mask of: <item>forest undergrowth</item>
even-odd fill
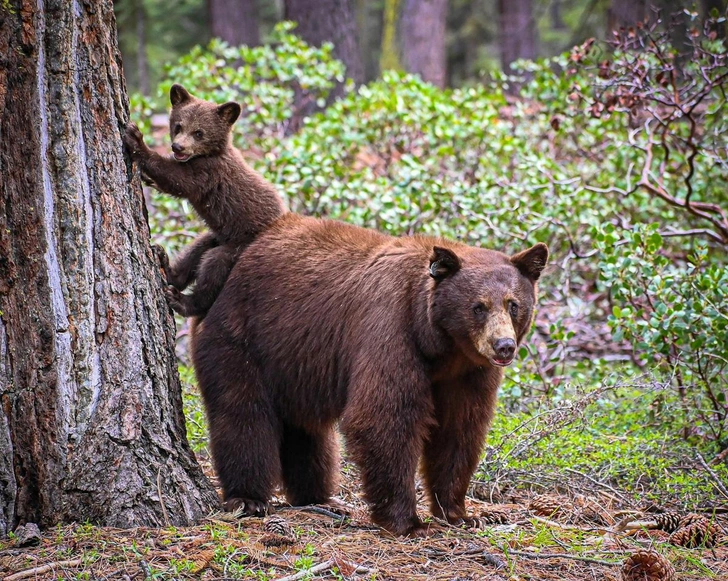
[[[391,72],[367,86],[347,86],[341,99],[326,107],[329,92],[345,73],[327,45],[314,49],[296,38],[290,24],[279,25],[273,45],[235,48],[214,41],[170,65],[156,99],[132,98],[134,119],[160,150],[168,150],[164,116],[169,85],[182,82],[194,95],[220,102],[235,99],[244,105],[234,139],[256,168],[279,187],[292,211],[339,219],[396,235],[427,233],[510,252],[536,242],[549,243],[553,259],[542,280],[534,329],[506,374],[496,417],[468,497],[469,509],[482,520],[480,530],[464,530],[432,520],[435,533],[427,539],[393,539],[370,525],[354,467],[344,461],[340,498],[350,506],[349,515],[288,507],[279,499],[276,514],[261,520],[217,513],[195,528],[110,530],[82,523],[0,542],[0,578],[5,579],[367,579],[728,579],[728,270],[725,263],[728,244],[728,66],[724,41],[715,35],[716,19],[692,23],[687,47],[673,48],[669,31],[658,21],[619,31],[606,43],[590,41],[559,57],[521,66],[514,76],[501,76],[459,89],[440,90],[412,76]],[[188,205],[150,190],[147,194],[153,239],[173,255],[202,228]],[[187,323],[178,319],[178,349],[189,440],[211,476],[204,413],[186,353]]]

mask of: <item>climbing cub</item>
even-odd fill
[[[282,199],[272,185],[246,164],[241,154],[232,146],[232,127],[242,111],[238,103],[228,102],[221,105],[195,98],[179,84],[171,87],[170,133],[173,155],[165,158],[147,147],[138,128],[132,122],[127,126],[123,143],[143,175],[161,191],[176,197],[189,200],[211,231],[200,235],[171,266],[163,249],[155,246],[168,282],[167,299],[174,310],[187,317],[204,317],[223,287],[241,251],[261,232],[286,212]],[[192,294],[181,293],[194,280],[195,284]]]

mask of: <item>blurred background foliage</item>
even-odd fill
[[[663,493],[700,496],[711,492],[710,478],[685,481],[684,469],[701,453],[712,456],[720,473],[728,475],[728,273],[725,266],[728,243],[728,123],[725,21],[720,12],[681,11],[679,19],[656,15],[605,35],[605,2],[592,2],[588,9],[566,1],[559,3],[564,28],[541,26],[542,19],[554,17],[545,9],[538,20],[541,46],[557,52],[585,32],[599,32],[604,41],[589,39],[556,56],[519,61],[505,74],[494,64],[476,81],[470,65],[453,68],[445,89],[402,70],[387,70],[365,83],[354,83],[329,42],[316,47],[302,40],[291,22],[273,23],[261,45],[235,47],[217,39],[191,48],[159,69],[151,96],[138,93],[132,97],[133,116],[152,144],[168,150],[164,116],[170,84],[181,83],[198,97],[220,102],[233,99],[243,104],[243,114],[235,127],[235,143],[257,169],[278,186],[292,211],[333,218],[399,235],[426,233],[513,253],[540,240],[549,244],[553,260],[540,285],[541,298],[533,333],[505,378],[498,415],[481,476],[495,485],[504,478],[529,482],[529,471],[538,463],[542,474],[590,471],[603,481],[644,493],[648,481],[664,480]],[[188,204],[148,191],[153,237],[174,255],[202,227]],[[476,14],[489,23],[489,2],[452,0],[448,14],[448,50],[453,50]],[[192,440],[198,448],[204,447],[204,420],[198,400],[185,398]],[[473,68],[497,60],[483,31]],[[180,2],[179,9],[193,10],[193,3]]]

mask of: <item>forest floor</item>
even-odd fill
[[[702,513],[706,520],[691,534],[685,535],[686,524],[673,534],[653,527],[675,519],[656,505],[628,506],[614,494],[595,488],[576,495],[513,492],[493,503],[468,496],[468,510],[481,518],[481,530],[464,530],[432,520],[433,535],[420,539],[393,538],[371,524],[361,493],[358,476],[352,465],[344,464],[339,498],[351,507],[347,519],[322,507],[292,508],[278,501],[275,514],[266,518],[237,518],[230,514],[212,514],[196,527],[141,528],[130,530],[95,527],[86,523],[46,529],[34,546],[20,547],[16,537],[0,541],[0,579],[5,581],[32,580],[188,580],[224,581],[235,579],[291,581],[306,579],[429,580],[550,580],[572,581],[597,580],[670,580],[669,572],[657,573],[653,577],[635,571],[632,577],[622,577],[625,560],[639,551],[650,550],[668,559],[680,580],[728,579],[728,507]],[[645,557],[647,566],[671,566],[655,561],[654,553]],[[424,495],[420,494],[420,516],[428,518]],[[694,548],[676,546],[678,542],[698,545]]]

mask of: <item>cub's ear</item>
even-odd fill
[[[217,107],[217,111],[218,115],[230,125],[234,124],[241,112],[241,107],[238,103],[234,102],[228,102]]]
[[[178,84],[174,84],[170,90],[170,99],[172,106],[175,106],[186,102],[192,99],[192,97],[188,91],[182,86]]]
[[[446,248],[435,246],[433,249],[433,254],[430,260],[429,275],[438,282],[449,276],[456,273],[461,267],[461,262],[457,255],[452,251]]]
[[[533,281],[537,281],[546,265],[549,254],[548,247],[543,243],[537,243],[536,245],[511,257],[511,263],[525,276]]]

